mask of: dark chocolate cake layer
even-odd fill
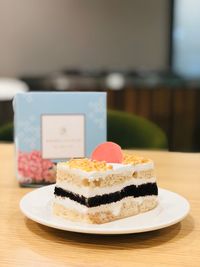
[[[83,196],[63,189],[59,187],[55,187],[54,194],[57,196],[62,197],[66,197],[83,205],[88,207],[89,208],[98,206],[104,204],[110,204],[110,203],[119,201],[124,198],[132,196],[133,197],[141,197],[153,195],[158,195],[158,191],[157,184],[155,183],[145,183],[147,184],[137,185],[139,186],[131,185],[126,187],[119,191],[113,193],[101,195],[98,195],[94,197],[87,198]]]

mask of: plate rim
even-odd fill
[[[56,225],[56,223],[48,222],[48,221],[33,215],[25,209],[23,205],[26,200],[26,198],[38,191],[48,190],[50,187],[54,187],[56,185],[54,184],[42,187],[33,190],[27,193],[20,199],[19,206],[22,213],[28,218],[42,225],[56,229],[66,231],[78,233],[90,234],[103,235],[113,235],[128,234],[141,233],[158,230],[161,229],[171,226],[181,221],[189,214],[190,210],[190,204],[188,200],[186,198],[179,194],[175,192],[162,188],[158,187],[159,192],[172,193],[177,196],[175,197],[181,198],[185,205],[186,205],[184,213],[180,216],[175,219],[170,221],[166,223],[161,223],[160,225],[141,228],[136,229],[130,228],[122,229],[118,228],[106,230],[105,228],[98,228],[99,224],[92,224],[92,226],[97,226],[89,229],[87,228],[80,228],[80,226],[75,226],[77,225],[72,226],[66,225],[66,227],[61,225]],[[135,215],[129,217],[120,219],[119,221],[124,220],[131,217],[134,217]],[[84,225],[90,226],[91,224],[84,223]],[[137,216],[144,214],[143,212],[142,214],[138,214]],[[113,222],[108,222],[111,223]]]

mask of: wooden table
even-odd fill
[[[33,189],[20,188],[15,178],[14,171],[14,156],[13,145],[0,144],[0,255],[0,266],[35,266],[121,266],[174,266],[189,266],[191,267],[200,266],[200,154],[190,154],[162,152],[137,152],[152,158],[156,162],[158,180],[159,186],[179,193],[188,199],[191,205],[191,210],[190,215],[180,223],[164,229],[146,233],[116,236],[98,236],[66,232],[46,227],[36,223],[26,218],[19,210],[19,202],[22,196]]]

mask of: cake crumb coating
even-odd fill
[[[92,160],[88,158],[75,158],[68,161],[69,162],[61,163],[67,165],[71,168],[79,169],[87,172],[98,171],[104,171],[111,170],[113,169],[112,165],[107,164],[105,161],[100,161]]]

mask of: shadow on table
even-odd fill
[[[21,215],[20,220],[11,225],[9,234],[15,234],[17,237],[19,248],[23,248],[23,251],[29,255],[44,262],[51,262],[51,265],[43,265],[46,266],[69,266],[107,266],[112,263],[116,266],[124,266],[130,264],[130,260],[141,261],[140,252],[145,249],[144,255],[148,255],[143,259],[144,263],[149,263],[149,257],[160,251],[166,250],[171,252],[178,247],[181,242],[184,245],[188,248],[188,243],[187,236],[194,230],[194,220],[192,216],[187,216],[187,218],[180,223],[164,229],[144,233],[121,235],[94,235],[75,233],[50,228],[39,224],[26,218]],[[15,215],[14,213],[10,219],[15,220]],[[94,265],[97,260],[100,264]],[[19,223],[22,224],[19,228]]]
[[[194,226],[194,221],[193,217],[189,215],[181,222],[169,227],[158,230],[153,231],[144,233],[131,234],[119,235],[101,235],[85,234],[69,232],[55,229],[44,226],[25,218],[25,223],[27,227],[32,233],[45,240],[51,242],[55,244],[60,243],[67,243],[75,247],[82,247],[87,248],[91,247],[95,249],[102,249],[102,246],[107,248],[119,250],[124,249],[143,249],[151,247],[161,246],[165,242],[172,241],[177,238],[178,240],[182,239],[188,235],[193,230]]]

